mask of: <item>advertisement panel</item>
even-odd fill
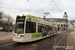
[[[36,38],[41,37],[41,33],[32,33],[32,38]]]

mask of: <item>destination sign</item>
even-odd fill
[[[24,18],[19,18],[16,20],[24,20]]]

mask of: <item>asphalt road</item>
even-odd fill
[[[22,43],[15,42],[11,43],[9,43],[6,45],[4,45],[0,46],[0,50],[65,50],[65,49],[67,42],[67,37],[70,32],[71,34],[71,31],[67,31],[67,32],[60,33],[56,35],[50,37],[40,40],[34,42]]]

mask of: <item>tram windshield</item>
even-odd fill
[[[16,22],[15,33],[21,34],[24,33],[24,22]]]
[[[15,33],[22,34],[24,33],[24,25],[25,17],[27,16],[17,16],[16,21],[15,29]]]

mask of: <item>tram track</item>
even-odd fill
[[[54,44],[53,41],[54,43],[56,39],[62,36],[57,36],[59,37],[55,37],[52,41],[48,41],[48,43],[42,44],[44,45],[40,47],[39,50],[45,50],[46,48],[46,46],[50,45],[52,42],[54,46]],[[51,46],[51,48],[52,48],[52,47]]]
[[[62,38],[62,35],[54,39],[53,41],[49,42],[42,46],[38,50],[54,50],[53,46],[54,47],[55,43],[58,44],[57,47],[62,40],[61,39],[68,35],[68,33],[64,36],[64,33]],[[50,44],[51,46],[49,47],[49,49],[48,49],[48,47],[46,48],[46,46],[48,46]],[[51,43],[53,43],[53,45],[51,45]],[[60,39],[61,41],[59,42]],[[55,42],[57,40],[57,42]],[[57,39],[55,40],[55,39]],[[54,43],[53,42],[54,42]],[[51,48],[51,49],[50,49]]]
[[[18,42],[12,42],[14,43],[10,43],[3,45],[0,46],[0,50],[8,50],[14,47],[12,46],[14,45]]]
[[[66,36],[68,35],[66,35],[64,36],[60,39],[60,41],[54,46],[58,46],[64,38]],[[57,48],[58,47],[54,47],[53,50],[56,50]]]
[[[46,49],[51,50],[51,47],[53,49],[55,42],[55,41],[57,38],[56,45],[62,37],[63,37],[66,32],[62,32],[64,33],[60,33],[57,35],[52,36],[44,39],[33,42],[25,43],[20,43],[16,42],[7,44],[0,46],[0,50],[30,50],[30,49],[35,50],[41,50],[45,49],[48,50]],[[31,45],[33,44],[38,45],[36,47]],[[69,32],[70,32],[70,31],[69,30]],[[67,34],[66,33],[66,35],[67,35]],[[22,48],[23,49],[21,49],[21,48]]]
[[[12,48],[20,46],[20,42],[19,44],[16,42],[12,43],[11,43],[0,46],[1,50],[6,50],[4,49],[8,50]],[[23,42],[24,46],[28,46],[30,47],[24,47],[24,49],[26,49],[34,46],[31,46],[32,43],[35,44],[33,43],[38,43],[39,41],[46,40],[44,43],[46,43],[48,39],[46,37],[45,39],[39,40],[35,42],[31,42],[30,44],[26,44],[24,43]],[[54,36],[51,36],[52,39]],[[22,44],[22,43],[21,43],[21,44]]]
[[[3,45],[0,46],[0,47],[4,47],[12,45],[18,42],[12,42],[14,43],[10,43]]]
[[[54,41],[56,41],[54,40],[58,38],[59,37],[56,38],[50,42],[49,43],[50,40],[50,38],[48,42],[47,40],[47,44],[46,42],[41,48],[40,46],[40,49],[43,48],[48,45]]]
[[[36,47],[35,46],[31,46],[31,47],[35,47],[34,49],[31,50],[36,50],[39,49],[39,46],[45,45],[45,43],[49,42],[49,41],[52,40],[53,37],[57,36],[56,34],[55,36],[51,36],[51,37],[46,38],[39,41],[34,42],[34,44],[38,45]],[[30,49],[27,48],[24,49],[30,50]],[[52,38],[49,40],[49,38]],[[29,48],[31,48],[29,47]]]
[[[51,38],[47,40],[49,41],[47,41],[38,47],[39,49],[37,50],[41,50],[43,48],[45,48],[43,47],[48,45],[53,41],[57,38],[56,37],[60,36],[59,35],[55,35],[51,37],[49,37]],[[53,40],[53,39],[54,39],[54,40]]]

